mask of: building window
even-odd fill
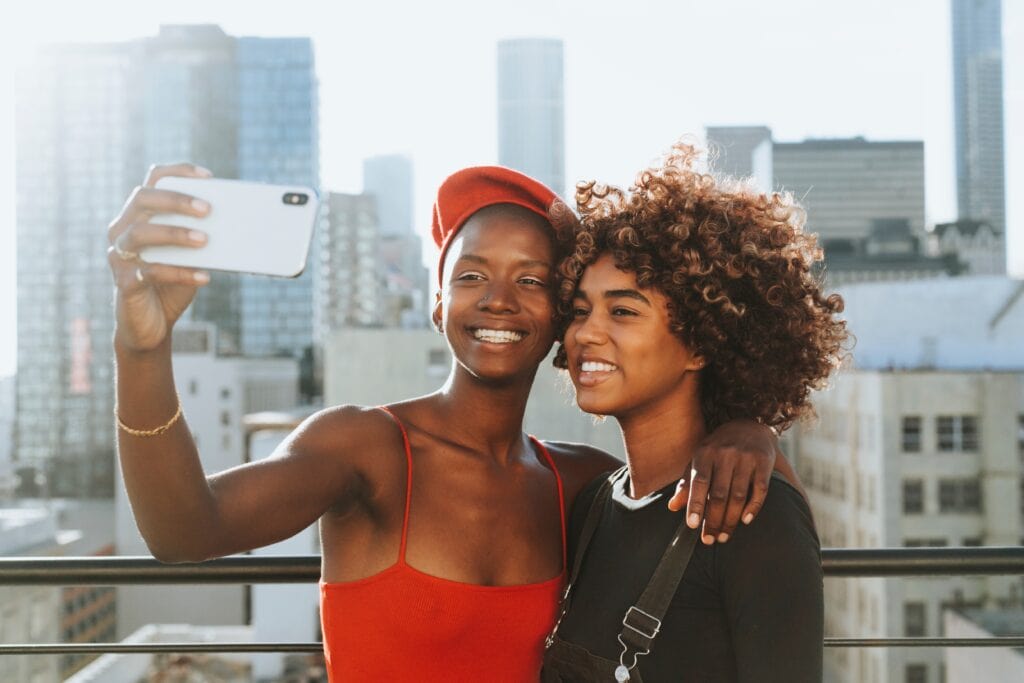
[[[226,387],[222,387],[220,390],[220,396],[222,400],[230,399],[231,392],[230,388]]]
[[[979,448],[979,439],[977,417],[970,415],[960,416],[938,416],[936,423],[938,450],[944,452],[962,451],[969,452],[977,452]]]
[[[979,547],[983,545],[983,540],[979,537],[966,537],[962,539],[962,547]]]
[[[921,514],[924,512],[923,505],[923,482],[920,480],[908,480],[903,482],[903,510],[904,514]]]
[[[905,683],[927,683],[927,665],[923,664],[907,664],[905,670]]]
[[[909,637],[921,637],[926,636],[926,607],[924,602],[904,602],[904,636]]]
[[[982,498],[979,480],[970,479],[964,480],[946,479],[939,481],[939,504],[940,512],[949,513],[980,513],[982,509]]]
[[[903,452],[911,452],[916,453],[921,451],[921,416],[904,416],[902,419],[902,448]]]
[[[198,392],[198,382],[195,380],[190,380],[189,385],[189,395],[195,396]]]

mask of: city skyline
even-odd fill
[[[161,23],[217,23],[233,35],[308,35],[313,39],[321,86],[321,177],[326,190],[359,191],[362,159],[396,152],[409,154],[416,168],[414,218],[417,233],[424,234],[433,190],[445,174],[460,166],[497,161],[496,69],[498,40],[526,36],[559,37],[565,44],[566,136],[566,179],[593,177],[623,184],[682,133],[700,135],[706,125],[768,125],[780,142],[861,135],[873,140],[921,140],[925,142],[927,225],[956,218],[950,7],[947,3],[865,3],[849,13],[803,1],[773,3],[770,8],[732,3],[666,8],[640,2],[628,13],[601,14],[617,5],[596,2],[593,12],[580,16],[569,3],[523,8],[492,21],[489,10],[466,3],[449,3],[430,10],[393,3],[357,8],[326,21],[311,22],[312,3],[297,2],[287,15],[233,14],[185,1],[157,17],[152,10],[116,2],[98,3],[109,12],[67,7],[63,22],[49,24],[46,5],[32,8],[16,34],[4,44],[4,63],[18,62],[36,42],[127,40],[154,35]],[[1007,186],[1011,272],[1024,273],[1024,241],[1011,188],[1020,174],[1022,132],[1013,124],[1024,108],[1021,35],[1024,9],[1008,5],[1004,9]],[[0,319],[13,320],[13,262],[8,254],[0,265]],[[14,157],[10,112],[0,107],[0,159]],[[0,199],[13,226],[9,170],[0,169]],[[13,371],[12,342],[0,335],[0,375]],[[424,33],[420,27],[446,9],[460,20]],[[1,234],[0,252],[9,254],[11,229]],[[721,53],[720,32],[730,32],[730,53]],[[9,93],[12,76],[5,71],[0,84]],[[734,22],[740,6],[749,22]],[[873,21],[883,11],[887,22]],[[535,17],[545,16],[541,31]]]

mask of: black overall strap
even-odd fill
[[[596,494],[590,505],[576,548],[573,565],[567,584],[561,597],[561,608],[559,616],[551,633],[546,640],[546,646],[551,647],[558,628],[569,608],[569,595],[578,577],[586,551],[600,521],[601,516],[607,502],[610,498],[613,485],[615,481],[626,473],[628,469],[624,466],[608,476]]]
[[[666,549],[648,584],[635,604],[628,609],[623,621],[623,628],[618,637],[624,649],[619,663],[628,669],[635,667],[637,656],[648,654],[652,643],[659,631],[664,617],[692,555],[698,536],[698,530],[688,528],[684,519],[680,524],[673,538]]]

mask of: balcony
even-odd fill
[[[0,586],[44,585],[215,584],[299,583],[319,581],[320,557],[308,555],[270,557],[235,556],[202,563],[166,565],[145,557],[25,558],[0,558]],[[974,547],[954,548],[824,549],[822,555],[825,579],[870,577],[908,577],[1024,575],[1024,547]],[[63,654],[223,652],[240,653],[319,653],[323,646],[318,642],[201,643],[180,642],[176,643],[0,643],[0,655],[40,655]],[[920,637],[826,637],[823,646],[831,648],[1003,647],[1008,648],[1024,647],[1024,633],[1019,635],[978,638]]]

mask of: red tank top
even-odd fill
[[[389,410],[402,432],[407,462],[407,490],[398,562],[373,576],[342,583],[320,583],[320,606],[324,648],[330,682],[347,683],[354,681],[410,681],[537,682],[544,652],[544,640],[552,628],[565,575],[566,553],[566,523],[562,480],[548,451],[537,439],[530,438],[555,474],[559,498],[563,555],[563,573],[541,583],[506,586],[485,586],[444,579],[418,571],[405,562],[413,467],[409,439],[402,423]]]

